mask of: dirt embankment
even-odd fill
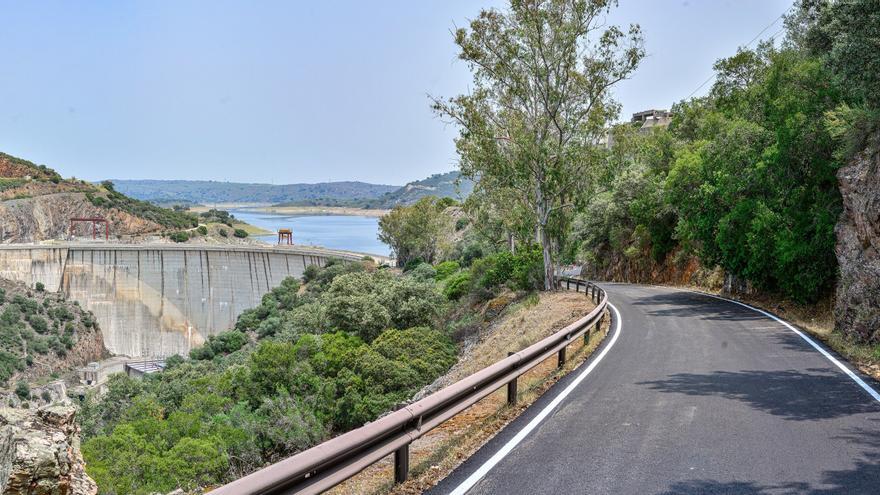
[[[111,239],[121,236],[132,236],[156,233],[163,229],[160,225],[116,209],[108,209],[95,206],[80,192],[63,192],[9,200],[0,202],[0,242],[7,243],[35,242],[52,239],[67,239],[70,231],[70,217],[97,217],[106,218],[110,223],[110,231]],[[90,224],[79,224],[76,229],[76,237],[91,237]],[[103,226],[98,226],[98,236],[103,238]]]

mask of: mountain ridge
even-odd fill
[[[177,202],[188,204],[245,203],[267,203],[279,206],[340,206],[373,209],[385,209],[400,205],[408,205],[425,196],[449,197],[459,200],[467,196],[473,188],[472,182],[460,178],[460,172],[453,171],[431,175],[424,179],[410,182],[402,186],[375,184],[359,181],[339,181],[333,182],[281,184],[243,183],[209,180],[163,180],[157,179],[111,180],[117,191],[141,200],[167,204]]]

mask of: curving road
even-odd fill
[[[880,403],[876,383],[857,374],[851,376],[784,324],[751,309],[705,295],[662,287],[606,284],[609,299],[618,311],[619,334],[611,333],[598,354],[566,378],[429,493],[512,494],[880,494]]]

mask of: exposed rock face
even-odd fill
[[[4,201],[0,204],[0,227],[2,227],[0,242],[31,242],[50,239],[66,239],[69,232],[69,218],[74,217],[100,217],[109,219],[111,238],[118,235],[140,235],[161,231],[163,227],[153,222],[140,218],[119,210],[102,208],[95,206],[87,200],[83,192],[61,192],[54,194],[47,194]],[[87,235],[85,226],[79,226],[78,236]],[[103,236],[103,228],[99,227],[98,235]]]
[[[597,257],[601,263],[585,263],[581,269],[581,275],[588,279],[632,283],[666,284],[684,286],[693,286],[711,290],[719,290],[727,294],[736,294],[749,292],[750,288],[740,280],[726,273],[720,268],[708,269],[700,265],[697,257],[683,257],[680,261],[676,252],[670,253],[662,263],[655,263],[647,254],[637,260],[632,260],[621,254],[607,252]]]
[[[880,343],[880,134],[875,134],[869,141],[869,145],[847,165],[838,171],[838,176],[844,209],[836,228],[837,243],[836,254],[840,269],[835,310],[835,323],[838,330],[856,337],[864,342]]]
[[[69,404],[55,404],[35,410],[0,408],[0,490],[7,495],[93,495],[97,493],[97,486],[84,470],[84,464],[79,447],[78,428],[74,420],[76,408]]]

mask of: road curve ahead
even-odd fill
[[[611,333],[602,350],[609,350],[583,380],[576,383],[585,365],[569,375],[429,493],[512,494],[876,494],[880,493],[880,403],[819,351],[782,324],[751,309],[705,295],[661,287],[606,284],[610,302],[620,311],[620,333],[615,342]]]

